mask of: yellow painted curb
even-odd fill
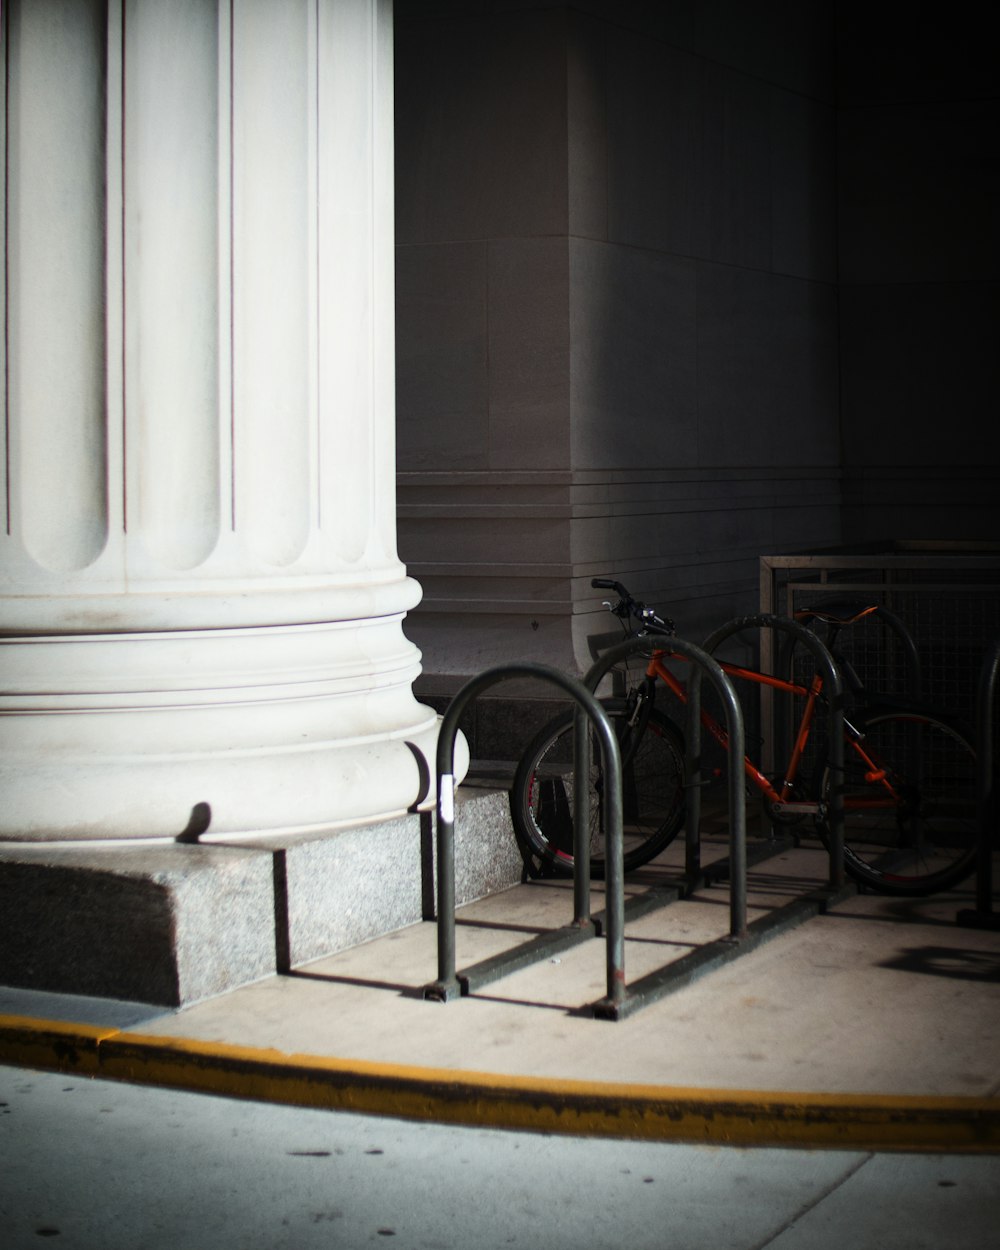
[[[29,1017],[0,1015],[0,1060],[8,1064],[71,1072],[94,1076],[99,1075],[99,1046],[105,1039],[118,1033],[118,1029],[71,1023],[50,1022]]]
[[[1000,1100],[991,1098],[803,1093],[718,1090],[535,1078],[342,1060],[263,1049],[35,1021],[37,1036],[31,1045],[26,1040],[32,1021],[0,1016],[0,1062],[85,1072],[78,1056],[96,1054],[91,1076],[291,1105],[487,1127],[582,1135],[726,1145],[939,1152],[1000,1153]]]

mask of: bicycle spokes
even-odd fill
[[[845,864],[854,878],[888,892],[922,894],[948,887],[972,869],[978,830],[975,753],[956,729],[928,714],[890,713],[870,718],[861,737],[849,745],[844,784]]]

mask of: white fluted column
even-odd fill
[[[420,595],[395,550],[392,67],[391,4],[380,0],[17,0],[4,5],[6,90],[5,351],[6,525],[2,540],[0,680],[0,839],[45,841],[172,837],[209,819],[208,836],[321,828],[388,816],[426,800],[438,720],[410,692],[420,662],[401,625]]]

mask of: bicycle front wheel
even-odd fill
[[[645,730],[638,734],[628,726],[624,704],[612,701],[604,704],[619,743],[622,760],[622,799],[624,871],[628,872],[650,861],[673,840],[684,819],[684,745],[681,733],[673,723],[655,709],[650,711]],[[511,810],[515,833],[523,849],[563,876],[573,874],[574,772],[573,763],[574,715],[571,711],[548,724],[533,740],[519,763],[511,793]],[[605,838],[603,816],[604,775],[598,746],[592,729],[588,824],[590,836],[591,876],[601,880],[605,873]]]
[[[909,712],[893,712],[874,716],[865,723],[863,738],[857,743],[845,741],[844,836],[845,870],[853,879],[884,894],[924,896],[952,887],[974,871],[979,830],[976,752],[964,735],[956,728],[933,715]],[[831,781],[828,768],[821,776],[820,799],[828,801]]]

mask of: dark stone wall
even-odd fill
[[[836,260],[835,79],[833,3],[657,3],[402,3],[396,4],[397,376],[400,553],[426,592],[406,627],[424,653],[426,691],[433,676],[459,678],[505,658],[542,660],[581,670],[608,624],[589,578],[614,575],[676,618],[683,634],[697,640],[723,621],[756,605],[758,555],[840,539],[840,448]]]
[[[676,620],[683,636],[698,642],[723,621],[757,608],[759,557],[884,540],[970,542],[1000,539],[1000,437],[997,72],[985,9],[965,2],[928,12],[857,0],[664,0],[660,3],[396,0],[397,374],[400,551],[426,595],[405,626],[425,655],[419,693],[444,698],[466,677],[505,660],[535,660],[582,672],[610,629],[590,577],[614,576]],[[500,713],[482,713],[474,735],[485,744]]]
[[[838,201],[845,540],[854,541],[883,538],[977,541],[1000,539],[1000,373],[998,343],[1000,324],[1000,109],[996,47],[988,9],[968,3],[902,12],[895,7],[840,0],[837,6]]]

